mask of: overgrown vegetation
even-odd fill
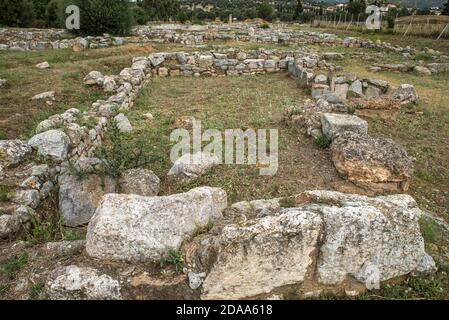
[[[166,255],[161,258],[160,262],[161,266],[170,265],[174,266],[177,272],[181,272],[184,268],[186,266],[185,264],[185,260],[182,254],[179,250],[174,249],[170,249]]]
[[[28,257],[27,253],[21,253],[23,254],[13,256],[13,257],[5,259],[0,261],[0,274],[10,280],[13,280],[20,271],[28,262]]]
[[[322,134],[320,135],[314,139],[316,145],[322,149],[326,149],[330,147],[331,141],[324,135]]]
[[[96,150],[96,156],[106,160],[109,175],[110,174],[116,177],[120,176],[123,171],[129,169],[147,166],[162,158],[161,156],[153,155],[147,148],[148,141],[145,136],[141,136],[136,139],[129,134],[120,132],[120,131],[114,123],[108,130],[106,138],[109,143],[103,145]]]

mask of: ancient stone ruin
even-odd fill
[[[170,292],[171,298],[234,299],[285,297],[292,291],[299,298],[317,296],[325,292],[353,295],[379,287],[380,283],[411,274],[433,272],[436,268],[433,258],[426,253],[418,221],[424,214],[412,197],[402,193],[407,192],[414,173],[414,160],[401,145],[390,139],[372,137],[365,117],[380,112],[392,114],[417,102],[420,96],[410,83],[394,87],[386,81],[342,73],[331,61],[343,58],[339,53],[302,48],[288,50],[221,48],[211,50],[160,52],[133,58],[131,65],[115,75],[106,75],[94,70],[84,78],[84,85],[101,87],[109,96],[106,100],[94,101],[87,112],[72,108],[39,123],[32,138],[27,141],[0,140],[0,177],[11,186],[8,199],[3,203],[0,218],[0,238],[15,238],[24,229],[30,228],[35,211],[53,190],[58,190],[59,212],[63,225],[71,227],[87,226],[86,241],[49,243],[46,249],[61,252],[73,250],[85,252],[88,258],[116,263],[156,263],[171,250],[183,251],[188,267],[180,276],[155,279],[148,275],[130,278],[125,274],[115,278],[99,270],[81,265],[60,266],[50,272],[45,287],[50,299],[125,299],[142,297],[138,290],[147,291],[152,299],[159,292]],[[308,101],[286,108],[282,122],[311,139],[325,139],[330,145],[329,155],[337,171],[346,179],[372,196],[321,190],[307,191],[287,199],[267,199],[228,203],[226,192],[219,188],[201,186],[182,193],[160,196],[160,178],[151,171],[140,168],[125,171],[119,177],[111,175],[106,160],[94,157],[94,151],[103,141],[105,133],[113,124],[121,132],[134,132],[133,123],[125,115],[144,86],[150,86],[153,77],[248,76],[276,72],[287,74],[310,93]],[[164,42],[198,45],[207,41],[230,40],[260,43],[316,44],[331,46],[381,48],[407,55],[418,51],[384,43],[306,31],[256,29],[248,25],[236,25],[233,30],[228,27],[167,28],[147,27],[137,28],[132,39],[105,37],[60,40],[61,32],[13,34],[3,29],[0,35],[5,50],[26,50],[69,47],[87,49],[133,41]],[[197,154],[203,161],[192,167],[186,159],[179,159],[167,174],[192,182],[218,164],[212,156]],[[51,103],[55,97],[55,91],[48,91],[32,98]],[[211,231],[199,235],[196,230],[207,228],[210,223],[215,224]],[[7,82],[0,80],[0,90]]]

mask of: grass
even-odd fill
[[[181,272],[184,268],[186,266],[184,257],[180,251],[174,249],[170,249],[167,254],[163,257],[161,258],[160,262],[161,266],[170,265],[174,266],[177,272]]]
[[[9,200],[11,191],[11,187],[4,185],[0,185],[0,202],[5,202]]]
[[[146,55],[154,49],[150,46],[142,46],[130,44],[125,46],[75,52],[68,49],[50,50],[26,52],[0,52],[0,77],[8,80],[10,87],[2,91],[0,98],[0,103],[2,107],[0,111],[0,135],[3,139],[24,138],[30,137],[38,123],[51,115],[62,112],[72,107],[87,110],[93,102],[106,96],[100,88],[84,86],[82,80],[85,75],[94,69],[106,74],[118,74],[120,70],[130,65],[133,56]],[[49,106],[42,102],[30,101],[31,97],[36,94],[51,90],[56,92],[56,100],[53,105]],[[49,61],[51,68],[43,70],[35,68],[36,64],[43,61]]]
[[[305,95],[297,86],[295,82],[283,74],[259,75],[261,76],[241,77],[188,78],[183,77],[167,78],[155,78],[150,85],[143,89],[134,106],[127,114],[134,128],[133,132],[123,138],[128,146],[139,146],[139,141],[144,140],[143,153],[155,160],[145,166],[155,172],[161,179],[161,194],[166,195],[185,191],[201,185],[220,187],[227,191],[230,202],[288,196],[310,189],[325,188],[332,182],[341,181],[329,158],[326,150],[321,150],[315,146],[312,140],[307,138],[298,139],[302,134],[281,124],[282,114],[285,107],[303,99]],[[259,165],[226,165],[218,166],[196,181],[189,183],[175,183],[167,178],[167,173],[171,167],[170,152],[174,142],[170,141],[170,134],[175,129],[177,120],[186,116],[192,116],[201,121],[203,129],[217,129],[221,131],[228,129],[278,129],[280,142],[279,159],[279,169],[276,176],[259,176]],[[142,115],[151,112],[155,119],[149,120]],[[110,138],[106,148],[113,149],[112,142]],[[125,163],[130,153],[124,152]]]
[[[331,143],[331,142],[325,135],[321,135],[314,139],[316,145],[321,148],[324,149],[330,148],[329,147]]]
[[[21,269],[25,267],[25,266],[28,262],[28,256],[25,252],[20,255],[14,256],[10,258],[0,262],[0,272],[2,275],[10,280],[14,279]]]
[[[32,286],[29,290],[28,299],[31,300],[39,300],[43,298],[42,296],[44,291],[45,286],[45,282],[41,281],[40,281],[36,283],[32,285]]]

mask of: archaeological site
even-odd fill
[[[329,300],[449,300],[449,18],[449,2],[441,1],[440,14],[388,0],[373,13],[355,6],[373,1],[259,1],[127,0],[21,1],[2,0],[0,18],[0,300]],[[371,30],[368,24],[372,16],[381,18],[379,29]],[[421,16],[427,17],[427,24],[417,24]],[[414,31],[429,27],[428,33]]]

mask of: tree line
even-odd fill
[[[74,31],[78,33],[94,35],[105,33],[124,35],[128,34],[133,24],[144,24],[150,21],[172,21],[202,23],[202,21],[219,19],[226,22],[230,14],[239,20],[259,18],[269,21],[273,20],[307,22],[326,13],[321,1],[285,0],[258,1],[238,0],[183,0],[139,0],[135,1],[127,0],[0,0],[0,26],[21,27],[35,27],[42,28],[47,27],[64,28],[66,16],[65,8],[72,4],[79,6],[81,13],[81,30]],[[366,7],[370,4],[381,6],[386,4],[387,0],[350,0],[343,12],[364,17]],[[394,25],[394,18],[410,14],[405,8],[390,9],[386,19]],[[181,4],[204,4],[212,3],[214,7],[208,12],[200,8],[192,9]],[[444,5],[443,14],[449,15],[449,0]],[[311,8],[310,4],[314,4]]]

